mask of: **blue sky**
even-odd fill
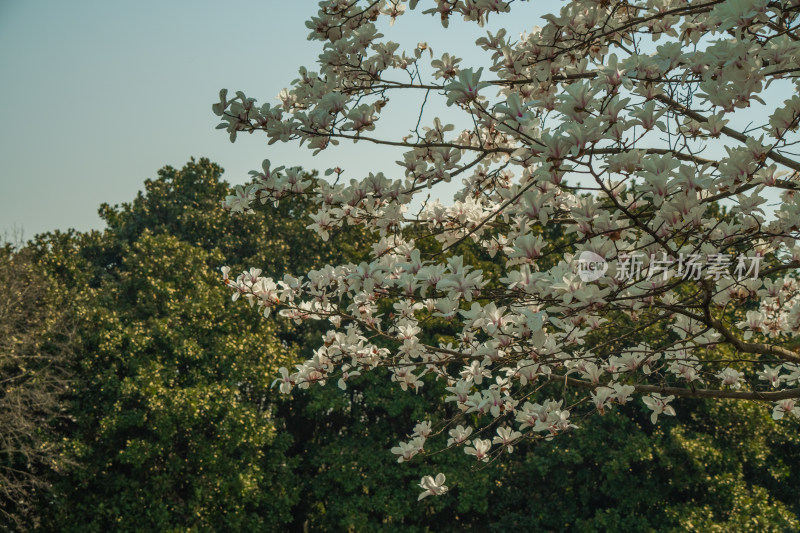
[[[132,200],[146,178],[152,178],[163,165],[182,166],[191,156],[208,157],[226,168],[225,178],[233,184],[246,181],[248,171],[259,167],[265,157],[279,163],[321,169],[342,165],[353,178],[370,171],[387,170],[386,162],[400,157],[361,143],[312,159],[310,150],[282,145],[267,146],[265,136],[245,135],[232,145],[224,132],[215,130],[217,120],[210,110],[221,88],[241,90],[260,101],[271,101],[295,78],[300,64],[313,70],[320,43],[306,41],[305,19],[316,12],[317,1],[239,0],[227,3],[199,0],[191,2],[162,2],[146,0],[136,2],[0,0],[0,223],[0,234],[21,228],[27,238],[44,231],[72,228],[83,230],[103,227],[96,210],[102,202],[114,204]],[[434,17],[401,17],[393,28],[385,28],[386,37],[411,47],[419,41],[428,41],[437,54],[454,50],[468,65],[481,60],[473,40],[511,20],[497,17],[484,29],[455,20],[445,33]],[[543,9],[532,4],[522,4],[513,17],[515,32],[535,26]],[[397,120],[408,117],[403,108],[395,105]]]

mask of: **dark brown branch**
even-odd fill
[[[707,118],[698,112],[694,111],[663,94],[655,95],[655,99],[660,101],[678,112],[687,116],[700,123],[707,122]],[[776,162],[794,170],[800,171],[800,163],[790,159],[778,153],[774,150],[771,150],[766,153],[766,157]],[[720,131],[724,134],[743,143],[747,142],[747,136],[742,133],[725,126]]]
[[[722,399],[776,401],[785,399],[800,398],[800,388],[765,392],[753,391],[720,390],[688,388],[678,387],[634,384],[635,391],[639,393],[657,393],[663,395],[672,395],[678,397],[711,398]],[[550,375],[550,380],[585,389],[593,389],[605,385],[597,384],[561,375]]]

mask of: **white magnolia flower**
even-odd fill
[[[509,453],[513,453],[514,449],[513,443],[522,437],[521,432],[512,430],[512,428],[500,427],[497,430],[497,435],[493,439],[493,444],[499,444],[506,447],[506,449]]]
[[[400,463],[411,460],[412,458],[423,450],[425,440],[422,436],[418,436],[407,442],[400,442],[398,446],[391,449],[391,452],[399,456],[397,461]]]
[[[764,369],[758,373],[759,380],[763,380],[768,382],[773,389],[779,387],[783,379],[780,373],[782,366],[778,365],[774,367],[771,367],[767,365],[764,365]]]
[[[642,399],[646,406],[654,412],[651,415],[651,422],[656,423],[659,414],[663,414],[673,416],[676,414],[674,408],[668,405],[667,404],[674,399],[673,395],[665,397],[657,393],[653,393],[650,395],[644,396]]]
[[[441,495],[447,492],[448,488],[444,483],[446,479],[444,473],[438,473],[435,478],[431,476],[423,476],[419,485],[424,490],[418,498],[418,501],[428,496],[436,496]]]
[[[611,401],[614,391],[612,388],[603,386],[598,388],[591,392],[592,402],[594,403],[595,407],[601,415],[605,413],[605,406]]]
[[[432,430],[431,427],[431,422],[427,421],[423,421],[423,422],[416,424],[413,430],[413,436],[420,436],[426,439],[430,434]]]
[[[280,381],[280,385],[279,389],[281,393],[288,394],[291,390],[294,384],[293,378],[289,375],[288,371],[285,367],[281,367],[279,370],[281,377],[277,379],[272,382],[272,386],[273,386]]]
[[[447,444],[449,446],[465,443],[469,443],[468,437],[472,434],[473,429],[469,426],[465,428],[459,424],[457,427],[449,431],[450,438],[448,439]]]
[[[773,420],[779,420],[783,418],[784,414],[788,413],[800,418],[800,406],[796,406],[796,399],[786,399],[775,402],[772,415]]]
[[[488,454],[491,448],[491,442],[487,439],[474,439],[472,443],[474,445],[465,448],[465,453],[469,455],[474,455],[477,460],[487,462],[489,458]]]
[[[730,388],[737,389],[741,388],[741,384],[740,380],[745,375],[731,368],[725,368],[715,376],[720,379],[721,379],[724,386],[729,386]]]
[[[630,395],[635,391],[635,387],[631,385],[627,385],[616,383],[613,384],[614,393],[613,397],[620,405],[624,405],[630,399]]]

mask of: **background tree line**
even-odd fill
[[[365,237],[347,228],[325,243],[307,230],[311,203],[293,202],[249,216],[232,217],[219,206],[229,189],[218,166],[203,158],[178,169],[165,166],[131,203],[99,208],[107,229],[83,233],[72,231],[39,235],[21,247],[4,246],[0,260],[0,486],[3,527],[8,530],[77,531],[442,531],[470,528],[483,530],[600,531],[786,531],[800,528],[798,462],[800,442],[796,420],[773,422],[767,409],[757,404],[685,400],[676,418],[651,426],[648,412],[635,403],[621,407],[624,416],[593,416],[579,421],[581,429],[548,442],[521,447],[502,463],[480,464],[457,450],[426,458],[448,473],[449,495],[417,503],[420,460],[396,465],[388,449],[410,420],[424,420],[439,403],[445,384],[427,380],[416,396],[394,396],[388,374],[364,375],[344,391],[334,385],[283,398],[271,385],[278,368],[308,357],[324,329],[280,319],[261,320],[244,306],[232,305],[219,273],[219,266],[261,265],[267,275],[276,277],[366,257]],[[488,269],[497,268],[490,258],[464,242],[458,253],[470,254]],[[448,324],[443,320],[430,335],[448,337]]]

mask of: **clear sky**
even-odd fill
[[[136,2],[28,0],[24,1],[0,0],[0,234],[22,228],[27,239],[43,231],[72,228],[83,230],[103,227],[96,210],[102,202],[114,204],[132,200],[146,178],[152,178],[163,165],[182,166],[191,156],[207,157],[223,166],[226,179],[233,184],[247,181],[247,171],[258,168],[265,157],[274,163],[323,169],[343,164],[352,178],[370,171],[387,170],[386,158],[398,159],[396,152],[391,154],[363,143],[312,159],[310,150],[277,144],[267,147],[265,135],[245,135],[232,145],[224,131],[215,130],[217,119],[210,110],[221,88],[240,90],[262,102],[271,101],[294,79],[301,64],[313,71],[321,43],[306,41],[305,19],[316,12],[316,0],[275,0],[220,2],[201,0],[178,2],[142,0]],[[520,31],[538,24],[542,8],[527,3],[518,7],[512,21],[495,17],[484,30],[457,20],[446,33],[434,17],[401,17],[393,28],[385,28],[386,37],[411,47],[419,41],[429,41],[435,52],[454,51],[470,65],[479,59],[474,39],[507,23]]]

